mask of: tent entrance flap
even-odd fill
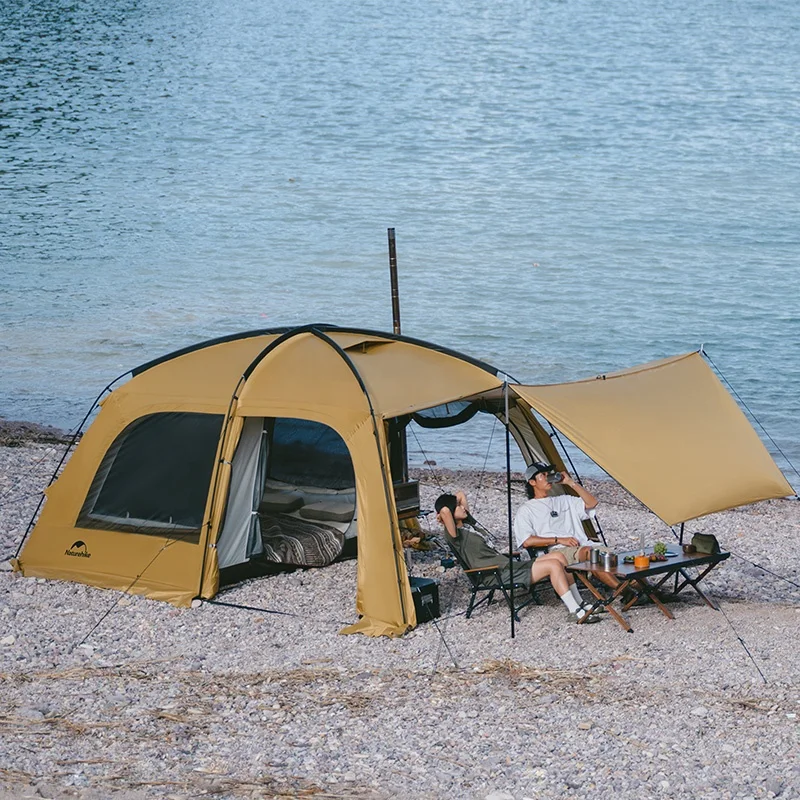
[[[267,439],[263,418],[247,418],[244,422],[239,442],[233,459],[229,494],[225,518],[217,549],[220,568],[240,564],[263,552],[258,516],[258,510],[264,490],[264,478],[267,455]]]

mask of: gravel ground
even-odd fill
[[[675,602],[672,622],[651,606],[634,607],[628,614],[635,632],[627,635],[611,618],[592,626],[569,625],[563,605],[548,591],[543,606],[526,609],[512,641],[506,610],[496,604],[466,620],[467,582],[456,568],[443,573],[437,552],[406,551],[411,573],[439,578],[443,617],[397,640],[338,635],[341,625],[354,619],[356,561],[249,581],[224,590],[217,599],[262,609],[253,611],[203,603],[191,610],[75,584],[20,578],[4,563],[0,578],[0,800],[25,797],[136,800],[151,798],[492,798],[721,798],[800,797],[799,560],[800,502],[782,499],[715,515],[688,527],[714,534],[735,554],[704,582],[721,613],[688,595]],[[59,455],[50,444],[20,442],[0,449],[0,557],[12,555]],[[670,531],[617,485],[607,481],[586,481],[601,500],[601,521],[612,548],[633,548],[643,526],[650,542],[671,537]],[[506,529],[504,475],[425,471],[422,506],[429,508],[440,487],[468,489],[476,517],[492,530]],[[780,580],[749,562],[754,562],[792,581]],[[524,498],[515,486],[514,507]]]

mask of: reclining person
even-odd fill
[[[436,517],[444,527],[453,548],[470,569],[499,566],[503,584],[511,584],[512,569],[514,581],[527,587],[548,577],[556,592],[568,610],[571,619],[578,622],[588,613],[572,576],[565,572],[566,560],[562,554],[550,553],[543,555],[531,562],[513,562],[513,568],[509,566],[507,555],[503,555],[494,549],[475,531],[467,529],[464,523],[473,524],[466,495],[460,491],[455,494],[443,494],[435,502]],[[585,621],[589,623],[599,621],[600,617],[592,616]]]

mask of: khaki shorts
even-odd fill
[[[581,546],[576,547],[570,546],[565,546],[561,547],[557,547],[549,552],[560,553],[564,555],[568,564],[572,564],[578,562],[578,552],[581,548]]]

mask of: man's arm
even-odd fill
[[[579,545],[578,540],[573,537],[564,537],[552,535],[548,536],[539,535],[536,531],[533,515],[528,508],[523,507],[518,512],[514,522],[514,526],[518,547],[524,548],[532,547],[536,548],[551,547],[559,544],[574,547]],[[526,536],[521,542],[519,539]]]
[[[552,537],[543,537],[532,535],[525,539],[520,545],[525,548],[531,547],[535,548],[550,547],[557,545],[562,545],[576,547],[580,544],[576,538],[572,537],[562,537],[558,536]]]
[[[599,503],[597,499],[582,486],[578,483],[565,471],[563,474],[562,484],[569,487],[575,491],[578,496],[583,500],[585,508],[588,511],[596,508]]]

